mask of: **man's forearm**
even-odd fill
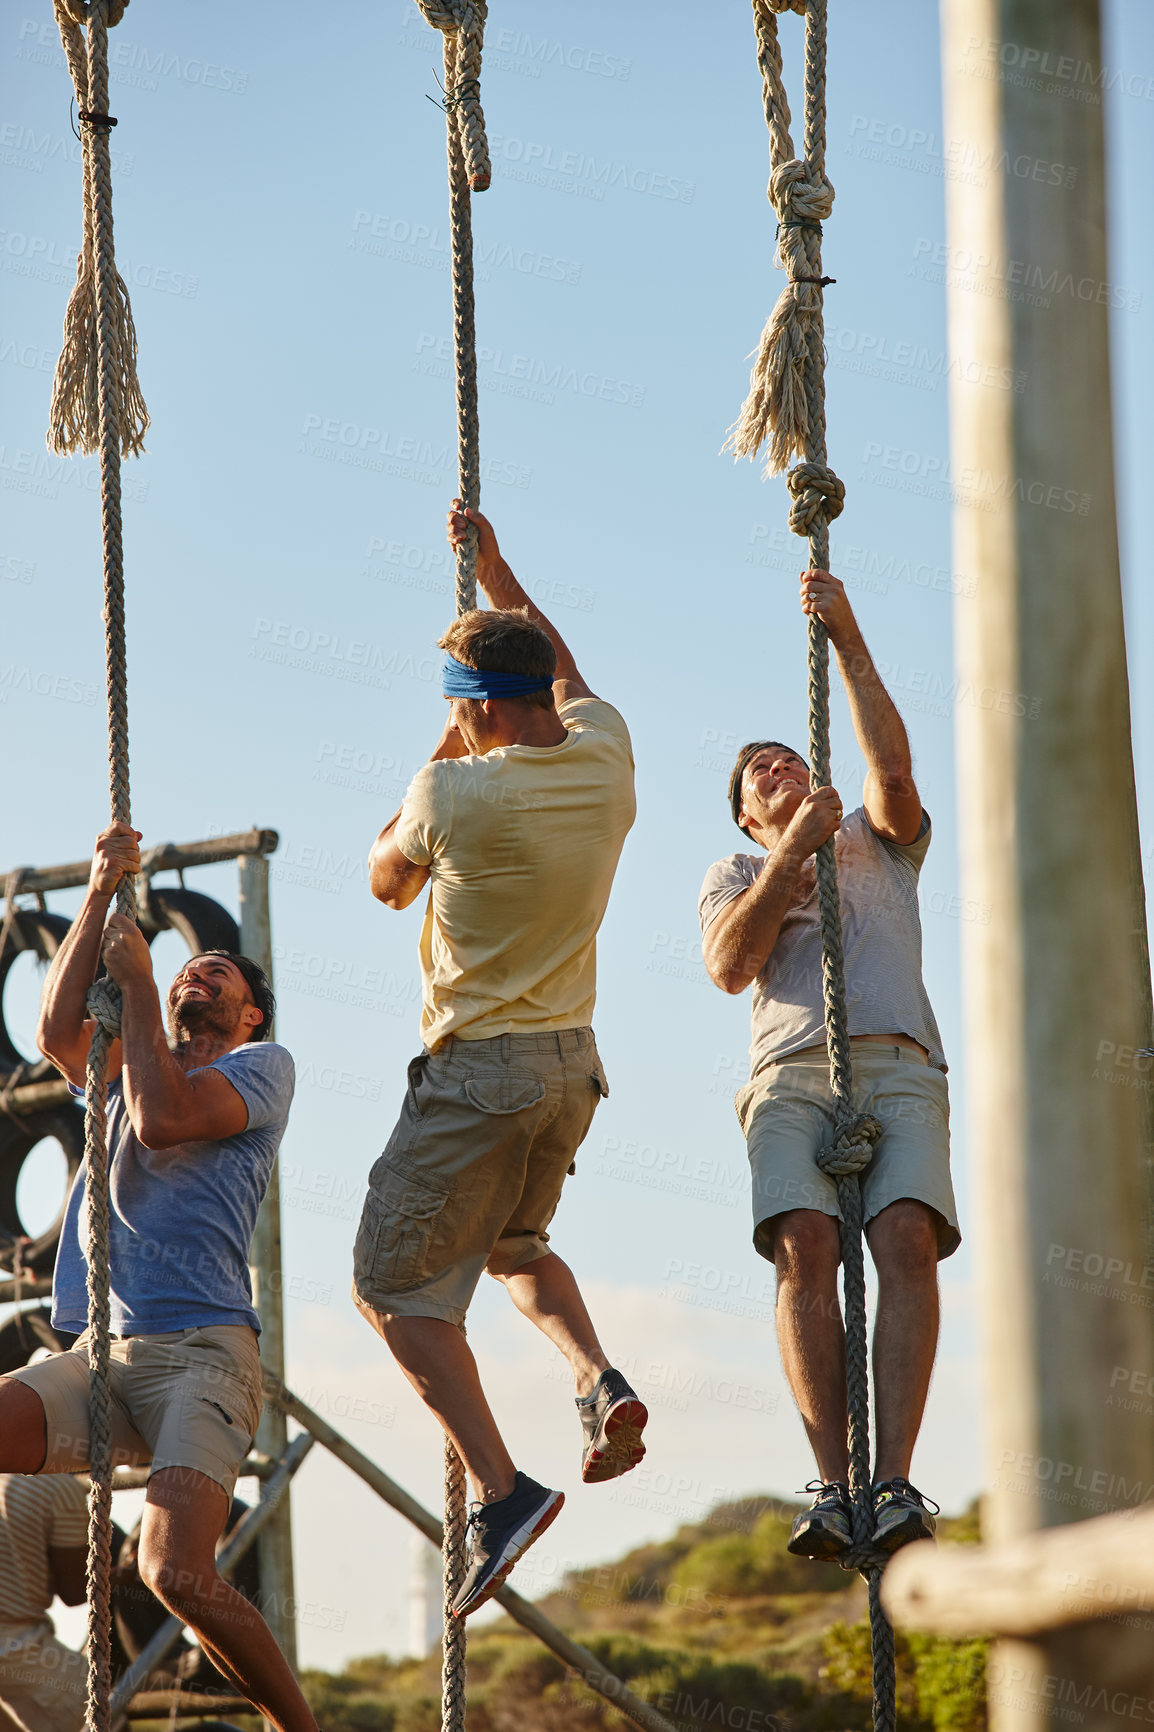
[[[150,1136],[160,1124],[167,1128],[178,1122],[192,1095],[187,1076],[168,1046],[157,990],[151,977],[140,977],[122,986],[121,1036],[123,1056],[123,1096],[135,1133],[147,1145]]]
[[[792,902],[802,861],[791,851],[780,846],[766,862],[755,884],[745,894],[712,944],[706,934],[706,958],[708,970],[716,983],[729,993],[741,992],[759,974],[775,948],[782,923]]]
[[[850,640],[834,645],[847,693],[855,735],[870,770],[886,785],[911,776],[912,762],[907,732],[900,714],[882,681],[859,630]]]
[[[112,899],[111,895],[90,890],[50,965],[43,989],[37,1038],[42,1050],[49,1052],[54,1043],[70,1044],[78,1039],[87,1016],[86,995],[97,975],[105,922]]]

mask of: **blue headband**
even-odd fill
[[[442,693],[446,698],[509,699],[525,697],[552,689],[553,679],[546,676],[532,676],[467,666],[446,653],[442,673]]]

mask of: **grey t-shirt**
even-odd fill
[[[108,1089],[110,1312],[114,1335],[146,1335],[236,1323],[261,1330],[251,1293],[248,1256],[257,1216],[287,1122],[296,1079],[292,1057],[284,1047],[272,1042],[249,1042],[224,1054],[209,1067],[221,1072],[241,1097],[249,1113],[245,1130],[223,1139],[183,1143],[156,1152],[145,1147],[134,1134],[118,1078]],[[71,1191],[60,1238],[54,1278],[52,1323],[62,1330],[78,1334],[87,1326],[85,1164],[81,1164]]]
[[[923,814],[921,834],[913,844],[899,845],[877,836],[860,807],[845,817],[834,839],[840,891],[849,1029],[852,1035],[902,1033],[922,1044],[936,1069],[947,1070],[940,1036],[921,974],[921,929],[917,893],[918,875],[932,835],[928,815]],[[751,1015],[751,1076],[780,1057],[825,1042],[818,904],[813,859],[803,868],[794,902],[783,920],[775,948],[754,982]],[[755,883],[767,857],[736,854],[715,863],[707,872],[699,898],[699,916],[703,934],[724,908]]]

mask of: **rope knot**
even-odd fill
[[[470,191],[477,192],[487,189],[491,182],[491,167],[479,87],[487,0],[415,0],[427,24],[445,34],[445,108],[455,119]]]
[[[799,15],[804,16],[807,8],[807,0],[761,0],[762,4],[766,6],[768,10],[776,14],[781,14],[790,10]]]
[[[805,223],[824,222],[832,212],[835,194],[833,186],[822,170],[810,162],[794,158],[776,165],[772,170],[768,188],[768,195],[784,231]]]
[[[869,1163],[883,1128],[879,1120],[871,1114],[860,1114],[844,1122],[838,1129],[832,1142],[827,1144],[818,1152],[816,1159],[819,1169],[828,1176],[836,1178],[859,1174]]]
[[[787,486],[792,498],[788,519],[790,530],[801,536],[812,535],[815,525],[827,524],[840,515],[844,507],[845,485],[828,464],[812,461],[802,461],[787,474]]]
[[[90,987],[86,996],[86,1006],[89,1013],[112,1040],[118,1038],[121,1031],[121,994],[119,986],[110,977],[104,976]]]

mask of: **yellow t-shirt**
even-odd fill
[[[430,1051],[450,1034],[470,1039],[586,1026],[591,1020],[595,997],[595,937],[603,918],[620,852],[636,813],[631,744],[625,721],[610,704],[586,697],[568,702],[558,710],[569,737],[556,747],[508,746],[477,755],[427,764],[418,771],[406,794],[394,840],[409,860],[430,867],[430,896],[419,942],[423,996],[421,1034]]]

